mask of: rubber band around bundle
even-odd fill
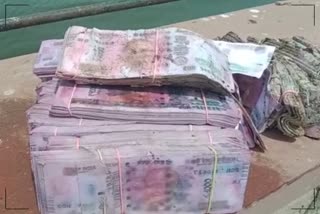
[[[98,148],[97,150],[98,156],[100,161],[103,163],[103,158],[100,150]]]
[[[78,136],[76,139],[76,147],[78,151],[80,148],[80,138]]]
[[[77,86],[77,85],[75,82],[70,98],[70,100],[69,100],[67,108],[70,116],[72,116],[71,107],[72,100]]]
[[[212,206],[213,199],[214,197],[214,193],[216,181],[216,175],[218,158],[218,154],[216,150],[215,150],[213,146],[213,141],[210,132],[208,132],[208,134],[210,145],[208,148],[213,152],[214,156],[214,163],[212,173],[212,180],[210,193],[208,201],[208,205],[207,209],[206,214],[209,214],[211,210]]]
[[[77,126],[81,126],[82,124],[83,119],[81,118],[79,122],[79,125]]]
[[[159,41],[158,42],[159,38],[159,33],[157,28],[156,31],[155,46],[155,57],[154,61],[153,72],[152,83],[154,83],[157,72],[159,62],[158,60],[159,44],[158,45]]]
[[[193,127],[190,123],[189,125],[189,130],[192,131],[193,131]]]
[[[201,93],[204,104],[206,116],[206,123],[209,124],[210,124],[209,121],[209,115],[207,103],[205,95],[202,89],[201,88]]]
[[[123,202],[123,198],[122,179],[121,163],[121,158],[119,150],[117,148],[115,149],[116,151],[118,163],[119,180],[119,184],[120,196],[120,207],[121,211],[120,214],[125,214],[125,208]]]
[[[240,117],[239,121],[235,128],[237,130],[238,130],[242,122],[242,112],[241,108],[238,108],[238,110]]]

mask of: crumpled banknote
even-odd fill
[[[141,30],[115,31],[107,30],[92,29],[76,26],[72,26],[67,31],[64,38],[63,54],[56,73],[60,78],[75,80],[79,83],[89,83],[113,85],[174,85],[200,87],[222,92],[224,91],[235,92],[235,88],[233,79],[228,67],[225,55],[217,48],[215,44],[193,32],[182,29],[174,28],[168,28]]]

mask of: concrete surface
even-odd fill
[[[293,201],[285,207],[277,211],[275,214],[320,214],[320,199],[318,195],[317,194],[316,190],[311,190],[297,199]]]
[[[36,55],[32,54],[0,61],[0,213],[25,214],[32,214],[37,213],[35,197],[32,180],[28,148],[28,139],[25,115],[27,108],[31,106],[34,101],[34,89],[39,81],[32,73],[32,65]],[[240,214],[296,214],[296,210],[291,210],[291,206],[298,206],[299,201],[293,201],[302,196],[301,203],[308,200],[308,194],[312,189],[320,184],[320,142],[303,137],[294,141],[283,136],[275,131],[264,133],[263,138],[269,149],[266,153],[252,152],[252,162],[245,202],[246,208]],[[196,31],[211,39],[232,30],[244,37],[249,35],[261,37],[284,37],[296,35],[301,35],[313,41],[319,41],[319,26],[313,27],[311,8],[268,5],[250,10],[241,11],[234,13],[181,23],[174,25]],[[4,191],[5,187],[7,191],[7,207],[28,208],[28,210],[6,210],[4,206]],[[306,2],[320,4],[320,2],[309,0]],[[256,20],[255,24],[250,20]]]

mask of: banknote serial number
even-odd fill
[[[236,173],[240,172],[240,168],[236,166],[234,167],[228,167],[227,169],[223,168],[219,169],[216,170],[216,173],[222,173],[220,172],[229,173]],[[205,175],[212,175],[213,170],[195,170],[193,171],[194,175],[204,176]]]
[[[137,161],[137,164],[140,165],[147,165],[151,164],[162,165],[170,165],[172,164],[172,160],[141,160]]]
[[[187,163],[195,164],[200,165],[212,165],[214,162],[213,158],[193,158],[195,159],[188,160]],[[221,163],[232,163],[240,161],[237,159],[239,158],[231,157],[218,157],[218,161],[216,162]]]

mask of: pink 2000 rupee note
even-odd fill
[[[208,91],[192,88],[166,86],[168,87],[149,87],[139,88],[111,86],[75,85],[64,80],[59,86],[54,103],[50,111],[51,115],[60,116],[74,116],[86,118],[105,119],[135,120],[141,122],[168,124],[210,124],[225,127],[235,127],[241,119],[241,112],[235,101],[230,97],[221,95]]]
[[[221,87],[230,92],[234,92],[235,88],[232,75],[228,68],[226,56],[212,43],[196,34],[190,31],[174,28],[160,29],[117,31],[93,29],[89,29],[82,27],[74,26],[69,28],[65,35],[64,42],[63,56],[57,70],[57,75],[66,79],[74,79],[81,83],[95,83],[120,85],[141,84],[182,84],[189,85],[196,84],[198,88],[201,82],[204,87]]]
[[[36,185],[41,207],[45,210],[49,210],[57,214],[66,214],[72,212],[86,213],[87,208],[98,212],[99,209],[106,208],[107,213],[133,213],[155,214],[160,211],[165,214],[179,213],[183,214],[190,213],[231,213],[239,211],[242,206],[248,175],[248,170],[250,162],[250,156],[248,150],[239,147],[222,139],[217,142],[214,135],[210,141],[205,131],[203,135],[209,144],[185,144],[178,140],[182,145],[174,144],[166,145],[164,139],[160,139],[157,145],[148,145],[105,147],[101,147],[97,150],[84,149],[76,150],[61,150],[34,152],[34,168],[38,177],[36,177]],[[59,186],[59,181],[69,184],[66,191]],[[102,207],[99,207],[99,195],[106,196],[102,201]]]

